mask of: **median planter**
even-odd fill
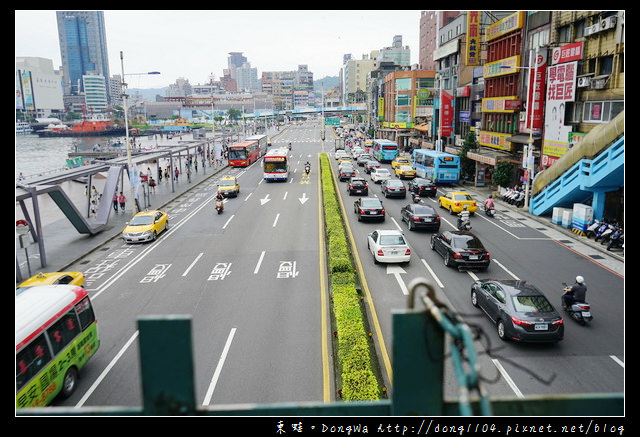
[[[336,195],[336,188],[327,154],[321,154],[320,161],[323,202],[328,258],[328,272],[330,276],[330,292],[332,304],[332,315],[334,324],[336,341],[335,347],[337,358],[337,371],[336,379],[343,400],[349,401],[366,400],[377,400],[384,397],[376,376],[371,341],[366,328],[366,316],[363,312],[357,287],[356,277],[349,244],[340,207]]]

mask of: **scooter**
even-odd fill
[[[595,236],[594,241],[598,241],[602,236],[609,228],[611,225],[603,221],[601,225],[597,230]]]
[[[608,243],[612,235],[617,232],[620,228],[617,224],[615,224],[611,226],[606,230],[605,230],[601,236],[601,244],[603,245]]]
[[[218,214],[220,214],[222,213],[224,208],[222,200],[216,200],[215,204],[215,208]]]
[[[487,208],[486,203],[483,203],[483,208],[485,212],[486,215],[490,217],[494,217],[495,215],[495,207],[492,205],[488,207]]]
[[[574,320],[582,325],[586,325],[587,322],[590,322],[594,319],[590,311],[591,307],[589,303],[583,302],[576,302],[572,303],[570,307],[564,307],[564,302],[561,298],[561,305],[564,309],[567,314]],[[567,294],[567,284],[563,282],[564,290],[563,296]]]
[[[611,236],[607,244],[607,250],[610,250],[609,251],[613,248],[618,248],[618,247],[623,249],[624,243],[624,235],[623,230],[622,228],[618,228]]]
[[[595,219],[593,223],[587,227],[585,234],[586,238],[590,238],[595,235],[598,228],[602,223],[599,220]]]
[[[523,206],[524,204],[525,193],[524,191],[520,191],[515,197],[512,204],[519,208]]]
[[[459,218],[458,220],[457,227],[459,231],[469,231],[472,229],[469,218]]]
[[[412,192],[411,194],[413,202],[415,203],[419,203],[421,202],[421,198],[419,194],[415,192]]]
[[[310,172],[310,165],[306,164],[305,167],[305,172],[307,176]]]

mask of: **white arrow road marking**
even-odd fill
[[[406,286],[403,281],[400,275],[406,273],[406,271],[399,266],[395,265],[388,265],[387,268],[387,274],[393,274],[398,282],[402,291],[404,295],[408,295],[408,291]]]
[[[268,193],[265,197],[265,198],[260,199],[261,205],[261,206],[265,204],[266,203],[272,199],[269,199],[269,195]]]
[[[300,201],[302,205],[303,204],[308,200],[310,199],[306,197],[306,193],[303,193],[302,197],[298,199],[300,200],[298,201]]]

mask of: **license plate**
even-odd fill
[[[431,222],[434,220],[431,218],[424,218],[423,220],[426,222]]]
[[[477,260],[479,259],[479,255],[469,255],[469,259],[472,260]]]
[[[548,330],[548,324],[542,323],[543,324],[540,323],[536,324],[535,323],[534,329],[537,331],[544,331]]]
[[[586,311],[583,311],[582,314],[583,317],[591,317],[591,313]]]
[[[398,253],[398,251],[396,250],[392,250],[388,252],[392,255],[397,255]]]

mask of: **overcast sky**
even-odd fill
[[[242,52],[252,67],[257,69],[259,79],[263,71],[296,71],[299,64],[306,64],[316,80],[329,76],[337,76],[341,67],[343,54],[351,53],[357,60],[375,50],[391,46],[395,35],[402,35],[402,45],[410,47],[412,64],[418,63],[420,11],[406,10],[383,11],[379,10],[350,11],[310,10],[248,10],[244,11],[222,10],[104,10],[110,74],[121,74],[120,52],[123,51],[125,75],[158,71],[162,75],[135,75],[126,79],[130,88],[154,88],[166,86],[179,78],[186,78],[193,85],[207,83],[211,72],[219,79],[227,65],[228,52]],[[55,10],[15,10],[15,56],[51,58],[55,69],[60,68],[61,60]]]

